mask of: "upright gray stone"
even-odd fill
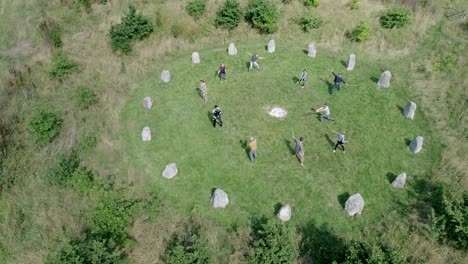
[[[413,120],[414,118],[415,111],[417,107],[417,106],[414,102],[410,101],[405,108],[403,112],[403,113],[406,119],[407,118]]]
[[[290,220],[291,218],[291,208],[289,204],[282,206],[279,211],[277,215],[277,216],[280,220],[285,222]]]
[[[192,55],[192,63],[195,64],[199,64],[200,62],[200,56],[198,52],[193,52]]]
[[[420,152],[422,148],[423,144],[423,137],[419,136],[417,137],[411,141],[410,146],[411,151],[415,154]]]
[[[360,194],[358,193],[357,193],[348,198],[348,199],[345,204],[345,209],[350,216],[352,216],[356,214],[361,214],[362,211],[364,207],[364,200]]]
[[[228,49],[228,55],[235,56],[233,55],[237,55],[237,50],[234,44],[235,43],[230,43]]]
[[[227,193],[220,189],[216,189],[213,194],[211,198],[211,204],[213,208],[224,208],[228,205],[229,201]]]
[[[145,97],[143,101],[143,104],[146,109],[151,109],[153,104],[153,101],[151,97]]]
[[[162,174],[163,177],[167,179],[170,179],[176,176],[178,172],[177,168],[176,163],[172,163],[167,165],[166,166]]]
[[[270,53],[274,53],[275,51],[275,42],[273,39],[269,41],[267,47],[267,51]]]
[[[308,47],[308,56],[311,57],[316,57],[316,53],[317,53],[316,47],[314,43],[310,43]]]
[[[141,134],[142,139],[144,142],[151,141],[151,131],[149,127],[144,127]]]
[[[355,65],[355,54],[350,54],[348,59],[347,64],[346,66],[348,71],[353,70]]]
[[[392,183],[391,185],[396,188],[403,188],[405,184],[406,180],[406,173],[400,173],[402,174],[398,175]]]
[[[170,81],[171,77],[170,72],[167,70],[163,70],[161,74],[161,80],[166,83],[168,83]]]
[[[390,81],[392,76],[390,72],[391,71],[384,71],[381,75],[379,81],[378,80],[377,85],[381,88],[388,88],[390,85]]]

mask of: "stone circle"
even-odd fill
[[[234,43],[230,43],[228,49],[228,55],[232,55],[231,56],[237,55],[237,50]]]
[[[411,141],[410,146],[411,151],[415,154],[420,152],[422,150],[423,142],[423,137],[419,136],[417,137]]]
[[[414,102],[410,101],[405,108],[403,112],[403,114],[405,117],[405,118],[413,120],[414,118],[415,111],[417,107],[417,106]]]
[[[390,81],[392,76],[390,72],[391,71],[384,71],[381,75],[379,81],[378,80],[377,85],[381,88],[388,88],[390,85]]]
[[[277,216],[280,220],[285,222],[290,220],[291,218],[291,209],[290,205],[286,204],[287,205],[282,206],[279,211],[277,215]]]
[[[227,193],[220,189],[216,189],[213,193],[212,197],[211,198],[211,204],[213,208],[224,208],[228,205],[229,201]]]
[[[403,188],[406,182],[406,173],[400,173],[402,174],[398,175],[392,183],[391,185],[396,188]]]
[[[200,56],[198,52],[193,52],[192,55],[192,63],[195,64],[199,64],[200,62]]]
[[[308,56],[311,57],[316,57],[316,53],[317,53],[316,47],[314,43],[310,43],[308,47]]]
[[[355,215],[356,214],[361,214],[364,207],[364,200],[362,196],[358,193],[357,193],[348,198],[348,199],[345,204],[345,209],[347,213],[351,216]]]
[[[355,54],[350,54],[348,59],[347,64],[346,66],[348,71],[353,70],[355,65]]]
[[[274,53],[275,51],[275,42],[273,39],[269,41],[267,45],[267,51],[270,53]]]
[[[144,127],[141,133],[142,141],[145,142],[151,141],[151,131],[149,127]]]
[[[143,104],[146,109],[151,109],[153,104],[153,101],[151,97],[145,97],[143,101]]]
[[[287,112],[288,113],[286,109],[281,107],[276,106],[269,109],[268,114],[273,117],[279,118],[283,118],[287,116]]]
[[[170,72],[167,70],[163,70],[161,74],[161,80],[166,83],[168,83],[170,81],[171,77]]]
[[[163,177],[167,179],[170,179],[176,176],[178,172],[178,170],[176,164],[177,163],[171,163],[167,165],[166,166],[162,174]]]

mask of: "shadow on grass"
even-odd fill
[[[248,143],[247,140],[243,139],[245,140],[242,139],[238,141],[240,142],[238,143],[242,146],[241,147],[244,151],[247,157],[250,159],[249,152],[250,152],[248,148],[246,147],[248,147]]]
[[[370,80],[375,83],[377,83],[379,80],[379,78],[375,77],[370,77]]]
[[[388,172],[386,175],[387,180],[390,184],[396,179],[397,175],[391,172]]]
[[[344,60],[339,61],[341,62],[342,66],[345,66],[343,67],[347,68],[347,62]]]
[[[401,111],[399,112],[403,113],[405,108],[399,105],[396,105],[396,107]]]
[[[212,113],[211,111],[207,111],[207,117],[212,125],[213,122],[213,118]]]
[[[334,147],[335,143],[330,137],[329,135],[325,133],[324,135],[327,140],[327,141],[331,147]],[[319,119],[320,121],[320,117],[318,117]]]
[[[294,76],[293,78],[292,76],[292,81],[294,84],[299,83],[300,79],[296,76]]]
[[[343,239],[335,235],[330,229],[326,223],[318,226],[315,222],[311,221],[297,229],[301,233],[302,237],[300,245],[300,253],[301,263],[309,264],[316,263],[332,263],[335,261],[341,264],[344,259],[344,253],[346,249],[346,241]]]
[[[306,49],[301,50],[304,52],[302,53],[308,54],[308,50]]]
[[[291,155],[295,155],[295,150],[293,146],[292,147],[292,142],[290,140],[286,139],[284,139],[284,141],[286,145],[287,146],[289,151]]]
[[[405,139],[405,143],[408,147],[409,146],[412,140],[409,138],[405,138],[404,141]]]
[[[347,192],[341,194],[337,196],[338,200],[338,201],[343,208],[345,207],[345,204],[348,199],[350,196],[351,195]]]
[[[277,202],[274,206],[274,215],[276,216],[279,212],[282,206],[283,206],[282,204],[278,202],[278,204]]]
[[[333,93],[331,92],[333,87],[334,86],[332,82],[329,81],[322,78],[320,80],[326,84],[327,86],[328,91],[331,95]]]

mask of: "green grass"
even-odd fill
[[[332,229],[346,237],[359,237],[360,231],[394,221],[400,221],[410,198],[405,190],[396,190],[391,187],[389,178],[404,171],[408,174],[408,189],[412,189],[416,178],[426,177],[439,162],[441,146],[430,123],[419,110],[414,121],[405,120],[400,110],[412,99],[405,64],[392,61],[376,62],[357,53],[357,65],[353,71],[347,72],[342,62],[348,54],[333,54],[320,49],[317,58],[309,59],[300,46],[289,47],[286,43],[277,42],[277,53],[267,54],[260,45],[238,46],[238,55],[231,57],[222,49],[202,50],[200,65],[191,65],[189,53],[163,65],[142,80],[137,91],[123,113],[124,135],[129,162],[140,171],[139,176],[144,178],[146,190],[157,190],[165,205],[184,214],[194,213],[225,226],[244,226],[252,216],[273,215],[276,203],[291,204],[293,211],[292,223],[302,225],[313,219],[317,224],[328,223]],[[366,203],[362,216],[351,218],[343,210],[343,196],[361,193]],[[212,188],[221,188],[229,194],[230,203],[225,210],[211,209],[209,202]],[[305,138],[305,168],[301,167],[291,150],[293,146],[292,131]],[[336,137],[331,130],[347,130],[349,143],[345,154],[330,151]],[[345,86],[333,96],[329,95],[327,82],[332,82],[331,68],[342,73],[349,86]],[[255,163],[250,162],[241,142],[251,135],[258,138],[258,157]],[[319,122],[316,114],[310,114],[310,109],[322,106],[324,102],[328,102],[335,122]],[[208,115],[215,103],[223,109],[224,129],[213,128]],[[390,70],[394,76],[390,89],[377,89],[375,82],[383,70]],[[247,72],[248,52],[257,53],[266,58],[259,62],[262,71]],[[413,155],[406,142],[419,135],[425,138],[422,154]],[[275,119],[266,113],[269,106],[285,106],[289,112],[286,119]],[[165,165],[172,162],[178,163],[179,174],[171,180],[164,179],[161,175]],[[208,89],[208,104],[204,104],[196,90],[199,79],[205,79]],[[308,68],[309,78],[305,90],[292,81],[294,77],[298,77],[303,68]],[[220,63],[227,64],[227,82],[221,83],[214,74]],[[140,134],[144,125],[152,129],[152,141],[146,144],[141,141]],[[163,69],[169,69],[173,79],[167,85],[158,78]],[[154,100],[153,110],[148,111],[141,106],[144,96],[151,96]]]

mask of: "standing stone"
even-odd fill
[[[406,173],[400,173],[402,174],[398,175],[392,183],[391,185],[396,188],[403,188],[405,184],[406,180]]]
[[[232,56],[237,55],[237,50],[234,44],[235,43],[230,43],[228,49],[228,54]]]
[[[417,107],[417,106],[414,102],[410,101],[405,108],[403,112],[403,113],[406,119],[407,118],[413,120],[414,118],[415,111]]]
[[[151,132],[149,127],[144,127],[141,134],[142,139],[144,142],[151,141]]]
[[[151,97],[145,97],[143,101],[143,104],[146,109],[151,109],[153,104],[153,101]]]
[[[361,214],[362,211],[364,207],[364,201],[362,197],[359,193],[357,193],[348,198],[348,199],[345,204],[345,209],[350,216],[352,216],[356,214]]]
[[[423,144],[423,137],[419,136],[415,138],[415,139],[411,141],[410,146],[411,151],[415,154],[420,152],[422,148]]]
[[[199,64],[200,62],[200,56],[198,52],[193,52],[192,55],[192,63],[195,64]]]
[[[172,163],[167,165],[166,166],[162,174],[163,177],[167,179],[170,179],[176,176],[178,172],[177,168],[176,163]]]
[[[314,43],[310,43],[308,49],[308,56],[311,57],[316,57],[316,55],[317,51]]]
[[[346,66],[348,71],[353,70],[355,65],[355,54],[350,54],[347,62],[347,66]]]
[[[169,82],[171,78],[170,73],[168,70],[163,70],[161,74],[161,80],[166,83],[168,83]]]
[[[390,72],[388,71],[384,71],[381,75],[379,81],[378,80],[377,85],[381,88],[388,88],[390,85],[390,80],[392,76]]]
[[[211,198],[211,204],[213,207],[214,208],[224,208],[228,205],[229,201],[227,193],[220,189],[216,189],[213,194]]]
[[[290,220],[291,218],[291,209],[290,205],[285,205],[281,207],[277,215],[277,216],[280,220],[285,222]]]
[[[275,42],[273,39],[269,41],[267,47],[267,51],[270,53],[274,53],[275,51]]]

